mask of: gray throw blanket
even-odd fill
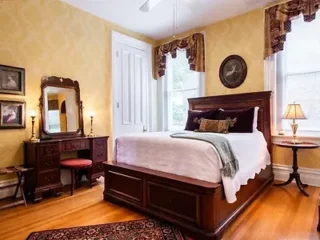
[[[191,133],[184,132],[180,132],[182,133],[176,133],[169,135],[173,138],[179,138],[197,140],[207,142],[213,145],[219,154],[222,162],[223,167],[224,168],[220,169],[223,176],[233,178],[238,171],[239,169],[239,165],[238,160],[235,155],[229,142],[225,137],[213,134],[201,133],[189,132]]]

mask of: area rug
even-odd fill
[[[96,240],[183,240],[185,239],[181,233],[177,229],[170,225],[153,219],[148,219],[144,220],[141,220],[124,222],[89,226],[69,228],[43,231],[31,233],[26,240]]]

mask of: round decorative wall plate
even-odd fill
[[[223,85],[228,88],[234,88],[238,87],[243,83],[246,78],[247,74],[247,65],[243,58],[237,55],[232,55],[228,57],[221,64],[219,73],[220,79]]]

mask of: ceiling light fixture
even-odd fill
[[[144,3],[146,4],[143,4],[140,8],[141,11],[143,12],[147,12],[151,11],[154,7],[162,1],[163,0],[149,0]]]
[[[178,25],[179,19],[179,10],[180,0],[172,0],[173,2],[173,38],[176,38],[176,33],[179,27]]]

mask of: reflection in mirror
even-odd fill
[[[45,95],[44,104],[46,120],[45,123],[46,123],[45,130],[49,133],[53,133],[74,132],[79,129],[79,112],[78,105],[76,101],[76,91],[73,89],[48,86],[44,91]]]

